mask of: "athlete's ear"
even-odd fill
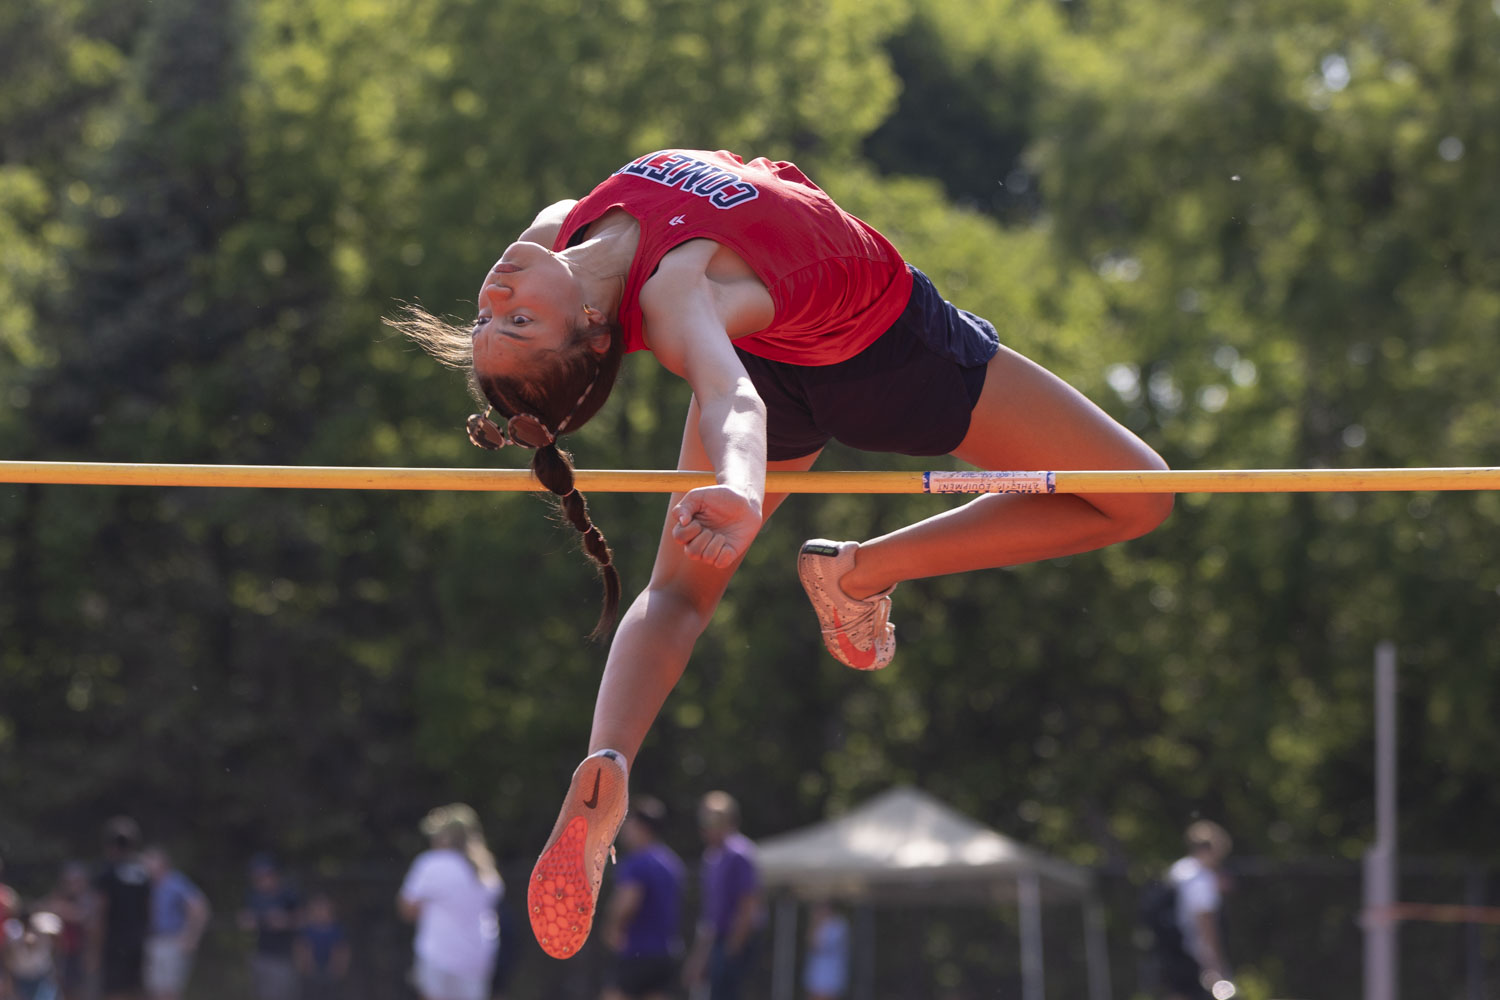
[[[586,319],[590,326],[588,337],[589,347],[597,354],[602,356],[610,350],[613,338],[613,331],[605,315],[585,305],[584,310]]]

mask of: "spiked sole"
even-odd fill
[[[564,960],[576,954],[587,940],[592,926],[605,863],[626,811],[628,799],[627,776],[621,757],[612,751],[602,751],[585,759],[575,772],[553,833],[538,859],[528,885],[528,909],[533,932],[546,954]]]

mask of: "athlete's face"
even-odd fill
[[[478,310],[473,333],[474,371],[480,375],[513,373],[527,365],[539,352],[559,350],[568,343],[570,331],[586,318],[582,286],[567,265],[555,254],[536,243],[519,242],[509,246],[485,278],[478,297]]]

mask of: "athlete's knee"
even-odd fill
[[[704,631],[714,615],[727,586],[727,577],[721,581],[713,574],[686,574],[678,577],[654,581],[648,586],[646,597],[651,616],[658,621],[666,620],[675,623],[676,627],[692,631],[696,635]]]
[[[1173,509],[1175,498],[1173,494],[1141,494],[1129,519],[1126,538],[1135,538],[1153,531],[1165,521]]]

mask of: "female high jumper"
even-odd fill
[[[608,633],[618,606],[621,585],[608,546],[573,485],[572,465],[556,439],[584,425],[606,401],[625,353],[645,349],[692,387],[678,469],[712,471],[717,483],[673,495],[649,583],[624,614],[611,643],[596,703],[588,755],[577,769],[528,887],[528,910],[538,941],[554,958],[575,955],[589,934],[606,857],[626,810],[628,768],[758,530],[785,497],[765,492],[766,470],[808,470],[830,439],[864,450],[917,455],[948,454],[986,470],[1164,469],[1154,450],[1062,380],[1002,344],[992,323],[952,305],[874,229],[843,210],[790,163],[742,159],[726,151],[674,149],[649,153],[623,166],[583,198],[546,207],[484,276],[473,329],[455,328],[413,306],[397,324],[441,361],[466,370],[487,412],[469,417],[469,437],[481,447],[534,447],[531,470],[556,495],[604,578],[605,598],[598,633]],[[797,567],[831,656],[856,669],[882,668],[894,655],[891,594],[900,581],[1036,561],[1095,549],[1152,531],[1171,511],[1170,495],[990,495],[869,541],[806,541]]]

